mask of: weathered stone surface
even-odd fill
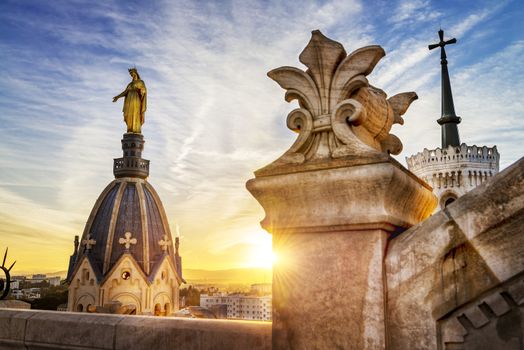
[[[398,154],[402,149],[402,144],[398,138],[390,133],[393,123],[403,124],[402,116],[417,96],[414,92],[402,93],[389,98],[384,91],[370,85],[366,77],[385,54],[384,50],[378,45],[364,47],[354,51],[348,55],[341,44],[324,36],[319,30],[312,32],[311,40],[300,55],[299,60],[307,67],[306,71],[293,67],[279,67],[269,72],[268,76],[277,82],[286,92],[285,101],[298,100],[300,108],[292,110],[287,116],[287,125],[290,129],[299,133],[297,140],[283,156],[267,166],[255,172],[257,176],[271,175],[301,171],[312,170],[325,160],[339,160],[335,162],[330,162],[329,166],[345,166],[347,162],[366,164],[380,162],[388,160],[388,154]],[[325,168],[327,164],[321,164],[320,168]]]
[[[384,276],[383,263],[388,235],[396,229],[417,223],[432,211],[436,201],[430,190],[408,172],[392,162],[365,165],[259,177],[248,182],[247,187],[265,209],[266,217],[261,224],[273,234],[274,250],[282,258],[274,268],[273,291],[273,348],[351,348],[372,349],[385,347],[384,312]]]
[[[489,318],[478,308],[474,307],[476,308],[472,308],[465,310],[464,315],[472,325],[473,327],[478,328],[482,327],[483,326],[489,322]]]
[[[271,323],[238,321],[190,319],[139,317],[127,317],[117,325],[115,349],[132,349],[136,348],[145,349],[172,349],[176,348],[185,349],[271,349]]]
[[[449,343],[463,343],[464,337],[467,333],[467,331],[464,327],[458,320],[457,318],[451,318],[445,325],[441,327],[442,331],[442,341],[444,344]]]
[[[190,319],[166,317],[127,316],[46,311],[35,311],[0,309],[0,349],[126,349],[141,350],[160,349],[271,349],[271,323],[263,322]]]
[[[449,214],[475,247],[480,246],[479,253],[491,268],[495,276],[501,280],[505,280],[524,270],[524,250],[515,251],[515,247],[524,245],[524,237],[523,233],[524,227],[524,157],[520,160],[505,170],[503,176],[497,176],[487,183],[479,186],[479,190],[467,195],[467,200],[462,200],[448,207]],[[481,234],[488,231],[490,234]]]
[[[247,188],[265,209],[266,216],[261,225],[270,232],[285,229],[314,231],[317,227],[319,232],[333,230],[346,230],[368,228],[373,224],[388,226],[391,231],[395,227],[409,227],[428,217],[436,204],[436,199],[425,184],[395,162],[380,163],[348,167],[327,169],[282,175],[258,177],[247,182]]]
[[[399,153],[403,146],[397,137],[389,133],[393,123],[404,123],[401,117],[416,97],[415,93],[398,94],[388,99],[385,92],[370,85],[366,77],[385,53],[379,46],[367,46],[347,55],[341,44],[327,38],[318,31],[314,31],[311,40],[300,56],[300,61],[309,68],[305,71],[291,67],[280,67],[268,73],[286,91],[286,101],[297,99],[300,107],[290,112],[287,119],[288,127],[299,133],[297,140],[283,156],[255,173],[256,178],[248,181],[247,188],[264,208],[266,216],[261,225],[273,235],[273,247],[280,259],[273,271],[273,349],[329,349],[336,348],[359,349],[378,349],[386,347],[384,303],[385,276],[383,263],[389,234],[409,227],[428,217],[436,205],[436,200],[428,186],[388,155]]]
[[[0,300],[0,308],[20,309],[31,309],[31,305],[30,303],[19,300]]]
[[[509,294],[515,302],[519,305],[523,305],[524,303],[524,281],[520,281],[520,282],[514,284],[508,288],[508,292]]]
[[[4,349],[25,349],[24,345],[24,341],[26,330],[27,319],[34,315],[37,311],[25,311],[21,312],[16,309],[0,309],[0,348]]]
[[[482,302],[487,304],[491,310],[496,316],[500,316],[504,314],[509,311],[510,311],[511,307],[505,299],[498,293],[497,293],[484,298]]]
[[[74,348],[113,349],[115,334],[115,325],[121,321],[123,316],[65,312],[47,312],[41,311],[35,313],[28,319],[25,334],[25,343],[34,348],[46,346],[50,348],[56,348],[63,346]]]
[[[439,341],[440,348],[445,349],[511,349],[518,350],[522,349],[521,343],[523,338],[524,328],[523,315],[524,307],[519,307],[507,291],[523,282],[524,274],[520,274],[518,278],[507,281],[495,288],[485,292],[483,296],[470,301],[467,305],[461,306],[437,322],[438,333],[442,335]],[[497,304],[505,304],[503,313],[498,314],[489,304],[494,305],[494,299]]]
[[[422,348],[436,348],[438,341],[436,322],[458,309],[457,317],[464,314],[467,324],[476,329],[491,327],[490,317],[506,317],[508,304],[489,291],[511,280],[524,271],[524,158],[487,182],[468,193],[442,211],[391,240],[385,262],[388,290],[387,315],[388,344],[393,349]],[[460,331],[444,330],[441,336],[449,339],[450,345],[460,337]],[[519,281],[507,287],[520,299],[524,294],[519,287],[523,283]],[[473,309],[459,311],[474,300],[476,304]],[[494,338],[491,349],[500,345]],[[497,338],[495,330],[491,337]]]
[[[385,347],[384,331],[383,266],[382,262],[386,246],[387,232],[382,230],[370,230],[366,231],[353,231],[331,232],[316,234],[306,233],[274,234],[274,249],[283,259],[274,267],[273,286],[273,348],[278,349],[376,349]]]

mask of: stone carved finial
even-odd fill
[[[167,235],[163,235],[163,239],[158,242],[158,243],[161,247],[161,249],[165,252],[163,253],[167,253],[168,248],[171,243],[171,241],[169,240]]]
[[[287,118],[287,126],[299,134],[297,140],[284,155],[260,171],[268,171],[273,168],[288,165],[298,165],[315,161],[348,157],[371,158],[378,161],[387,159],[389,153],[398,154],[402,149],[402,144],[396,136],[389,133],[394,123],[403,124],[402,116],[417,97],[416,93],[412,92],[398,94],[388,99],[385,92],[370,85],[366,77],[385,54],[384,50],[379,46],[369,46],[361,48],[348,55],[341,44],[326,37],[318,30],[312,32],[312,38],[299,57],[300,61],[309,68],[305,71],[294,67],[285,66],[270,71],[267,75],[287,91],[285,95],[286,102],[297,99],[300,107],[290,112]]]
[[[86,239],[83,240],[82,243],[85,247],[86,252],[89,252],[96,243],[96,240],[92,239],[92,235],[89,233],[88,235],[87,233]]]
[[[119,244],[123,244],[124,245],[126,250],[130,250],[129,249],[132,243],[133,245],[137,243],[137,239],[135,238],[130,238],[132,237],[132,233],[131,232],[127,232],[124,234],[125,238],[119,238]]]

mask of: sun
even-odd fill
[[[271,257],[271,261],[272,265],[275,265],[278,261],[278,255],[274,252],[272,252]]]
[[[258,232],[252,235],[253,238],[250,243],[251,247],[247,258],[246,265],[252,267],[271,268],[278,260],[277,254],[272,251],[272,236],[264,232]]]

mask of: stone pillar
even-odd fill
[[[398,139],[389,133],[388,120],[399,120],[413,99],[413,93],[398,95],[386,100],[385,93],[368,85],[365,77],[383,55],[382,49],[375,46],[360,49],[347,56],[342,46],[315,31],[309,44],[300,56],[300,60],[309,68],[299,80],[296,68],[284,67],[271,71],[269,75],[288,91],[287,97],[296,97],[303,108],[292,111],[288,117],[288,127],[301,133],[294,145],[279,159],[255,173],[256,177],[247,183],[247,188],[264,208],[266,216],[261,225],[273,235],[273,248],[279,259],[273,270],[273,349],[386,349],[384,260],[389,235],[415,224],[430,215],[436,203],[430,187],[417,178],[387,154],[393,151],[399,152],[402,147]],[[308,80],[315,81],[315,86],[304,86]],[[327,95],[334,99],[329,103],[324,102]],[[345,82],[337,81],[337,76],[344,76]],[[319,86],[331,86],[325,92]],[[321,81],[331,74],[331,80]]]

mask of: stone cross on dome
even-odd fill
[[[168,236],[164,234],[163,237],[164,238],[157,243],[161,246],[161,247],[165,254],[166,253],[167,253],[168,248],[172,241],[168,240]]]
[[[125,238],[120,238],[119,240],[119,244],[123,244],[124,245],[126,250],[130,250],[129,249],[132,243],[133,245],[137,243],[137,239],[135,238],[130,238],[132,237],[132,233],[131,232],[127,232],[124,234]]]
[[[93,239],[91,233],[87,234],[86,239],[83,240],[82,243],[85,247],[86,252],[89,252],[96,243],[96,240]]]

